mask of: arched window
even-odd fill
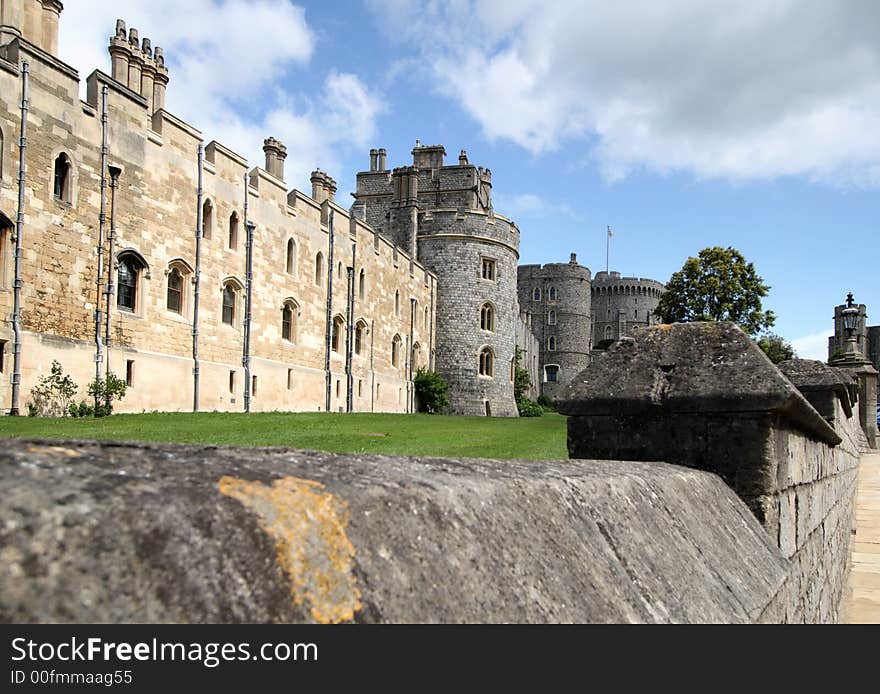
[[[555,287],[550,287],[549,292],[549,300],[552,301],[556,301],[557,299],[557,291]]]
[[[203,204],[202,231],[202,237],[205,239],[211,239],[213,227],[213,204],[210,199],[206,199]]]
[[[186,314],[188,301],[186,278],[192,273],[192,269],[182,260],[178,259],[170,263],[166,272],[167,281],[166,296],[166,307],[168,311],[182,315]]]
[[[557,341],[555,336],[549,336],[547,342],[547,347],[548,351],[555,351],[557,347]]]
[[[139,283],[143,272],[147,267],[145,262],[139,254],[131,251],[123,251],[118,257],[117,284],[117,305],[120,309],[131,312],[139,311]]]
[[[0,129],[0,180],[2,180],[4,175],[4,165],[6,158],[5,141],[4,132],[1,126]]]
[[[294,275],[296,274],[297,260],[297,247],[295,242],[292,238],[288,240],[286,250],[286,260],[285,267],[287,274]]]
[[[481,307],[480,322],[480,326],[482,330],[494,332],[494,309],[491,304],[487,303]]]
[[[72,167],[70,159],[67,154],[62,152],[56,158],[54,164],[54,187],[53,185],[54,196],[56,200],[71,203],[71,181]]]
[[[557,321],[556,318],[556,312],[552,310],[548,312],[548,324],[551,325],[555,325]]]
[[[324,270],[324,257],[322,252],[319,252],[316,257],[315,262],[314,277],[315,285],[320,286],[323,284]]]
[[[332,351],[340,353],[343,341],[341,336],[345,328],[345,320],[340,316],[336,316],[333,320],[331,334],[331,347]]]
[[[0,288],[8,288],[10,285],[12,250],[11,242],[14,225],[10,219],[0,211]]]
[[[609,340],[613,339],[613,332],[612,327],[609,325],[605,327],[604,332],[604,338],[605,340]]]
[[[536,287],[533,291],[533,301],[540,301],[541,299],[541,292],[540,288]]]
[[[344,276],[344,271],[342,262],[340,261],[337,266],[337,278],[341,281]]]
[[[354,351],[356,355],[362,355],[365,347],[365,341],[367,333],[367,324],[362,320],[356,322],[354,340]]]
[[[412,351],[412,368],[414,372],[419,368],[421,355],[420,354],[421,348],[419,343],[414,343]]]
[[[424,309],[424,312],[423,327],[426,332],[429,328],[429,308],[426,306]]]
[[[228,282],[223,286],[222,297],[222,322],[226,324],[234,327],[236,323],[237,315],[236,317],[237,309],[238,289],[233,282]]]
[[[358,296],[361,301],[365,300],[366,289],[365,288],[365,270],[361,269],[359,274],[358,289]]]
[[[228,242],[228,248],[231,250],[237,250],[238,240],[239,219],[237,213],[233,212],[229,219]]]
[[[292,300],[286,300],[282,307],[282,339],[289,342],[295,342],[296,338],[296,334],[298,305]]]
[[[391,362],[392,366],[397,367],[399,366],[400,358],[400,353],[402,341],[399,335],[395,335],[392,341],[391,358]]]
[[[554,383],[558,382],[559,366],[555,365],[547,365],[545,368],[546,378],[546,382]]]
[[[494,373],[494,355],[490,347],[486,347],[480,352],[479,359],[479,375],[485,377],[493,377]]]
[[[400,294],[399,290],[395,292],[394,307],[394,314],[399,317],[400,313]]]

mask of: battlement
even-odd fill
[[[135,28],[126,29],[126,22],[118,18],[115,33],[110,39],[108,50],[111,57],[113,79],[146,99],[148,112],[152,114],[164,108],[166,91],[169,80],[169,74],[165,64],[163,48],[157,46],[153,49],[151,40],[145,37],[139,41],[139,31]]]

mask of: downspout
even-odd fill
[[[329,213],[329,237],[327,295],[326,316],[325,347],[325,364],[326,380],[325,395],[325,411],[330,412],[331,404],[331,387],[332,383],[331,366],[331,356],[332,310],[333,276],[334,252],[334,211],[331,209]]]
[[[250,413],[251,395],[250,344],[251,340],[252,302],[253,273],[252,268],[253,234],[255,225],[247,220],[245,224],[247,237],[246,244],[246,277],[245,300],[243,360],[245,382],[244,393],[244,409],[246,413]],[[245,219],[247,214],[245,210]]]
[[[121,168],[109,164],[108,168],[111,178],[110,186],[111,190],[111,207],[108,262],[108,279],[106,285],[106,306],[105,336],[106,374],[110,374],[110,350],[112,345],[111,334],[111,320],[112,300],[115,290],[113,276],[115,252],[116,228],[116,195]],[[108,392],[105,404],[109,407],[110,403]]]
[[[201,143],[198,148],[197,216],[197,224],[195,233],[196,247],[194,281],[193,322],[192,335],[193,341],[192,345],[193,363],[193,412],[199,412],[200,363],[199,358],[199,311],[200,289],[201,259],[201,247],[203,228],[203,166],[204,150]]]
[[[25,61],[21,66],[22,88],[20,137],[19,142],[18,199],[16,222],[14,261],[13,304],[12,323],[14,336],[13,353],[12,398],[10,412],[10,416],[18,416],[21,379],[21,351],[22,345],[21,322],[22,258],[22,238],[24,222],[26,167],[27,121],[29,106],[29,63]]]
[[[99,215],[98,242],[96,251],[97,259],[97,282],[95,317],[95,343],[96,347],[95,362],[95,383],[100,383],[102,376],[102,370],[104,357],[102,336],[103,314],[101,307],[102,297],[104,293],[104,250],[107,197],[107,167],[108,145],[107,131],[108,125],[108,88],[105,84],[102,89],[102,127],[100,209]],[[94,405],[97,411],[99,405],[97,391],[96,392]]]
[[[346,395],[346,412],[350,413],[353,412],[353,374],[352,370],[353,350],[353,338],[354,328],[353,324],[355,295],[354,292],[354,277],[356,257],[356,244],[352,244],[352,266],[347,268],[348,287],[347,298],[347,335],[346,358],[347,394]]]
[[[430,284],[430,299],[429,322],[429,350],[428,354],[429,364],[429,370],[433,371],[435,367],[434,364],[434,334],[435,312],[435,281],[434,277],[431,277]]]
[[[414,346],[414,331],[415,309],[416,299],[411,297],[410,301],[411,307],[409,341],[409,349],[407,373],[407,412],[411,414],[414,410],[414,395],[413,372]]]

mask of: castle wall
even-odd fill
[[[116,200],[116,252],[134,252],[143,260],[134,311],[125,311],[112,302],[110,364],[117,376],[131,372],[134,381],[118,411],[189,410],[192,406],[192,345],[198,158],[201,133],[162,109],[151,115],[146,100],[100,71],[88,78],[89,103],[80,102],[77,72],[18,39],[4,49],[12,65],[0,61],[0,129],[3,133],[3,163],[0,184],[0,213],[14,221],[17,208],[17,148],[20,81],[15,64],[27,58],[31,72],[22,294],[24,328],[21,401],[23,411],[31,388],[57,358],[80,385],[80,396],[94,375],[94,313],[97,301],[97,246],[100,199],[101,88],[109,87],[109,163],[122,169]],[[354,319],[366,322],[361,354],[352,359],[354,410],[404,412],[410,407],[409,358],[415,343],[422,363],[430,361],[437,277],[331,201],[320,205],[302,192],[288,192],[283,181],[259,167],[248,172],[248,162],[216,142],[205,147],[204,198],[212,204],[212,219],[202,243],[199,338],[201,410],[242,410],[245,372],[242,366],[246,236],[243,205],[247,193],[249,219],[254,222],[251,372],[257,379],[251,410],[323,410],[325,405],[325,382],[327,266],[316,284],[315,263],[318,252],[328,259],[330,209],[334,212],[335,263],[332,314],[346,316],[346,267],[354,261],[356,285],[361,268],[365,271],[364,296],[355,288]],[[0,299],[4,381],[12,371],[11,234],[3,230]],[[346,407],[345,337],[342,333],[339,352],[331,351],[331,411]],[[57,200],[53,193],[54,161],[62,151],[71,159],[69,200]],[[173,266],[184,270],[183,310],[179,313],[167,310],[167,276]],[[222,289],[228,280],[238,287],[233,325],[222,321]],[[282,340],[282,309],[286,301],[296,302],[294,339]],[[297,244],[293,272],[286,271],[286,248],[290,238]],[[398,364],[390,363],[393,337],[401,339]],[[0,408],[9,408],[12,394],[7,386],[0,393]],[[237,215],[237,237],[230,247],[230,217]],[[410,299],[418,301],[418,318],[411,327]]]
[[[531,317],[532,330],[540,348],[539,373],[540,393],[552,399],[556,397],[567,383],[589,365],[591,345],[591,315],[590,270],[578,264],[574,255],[571,262],[541,265],[525,265],[518,268],[518,300]]]

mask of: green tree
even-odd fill
[[[518,347],[515,348],[514,371],[514,395],[517,402],[527,396],[531,385],[530,379],[528,371],[521,366],[521,360],[522,350]]]
[[[88,394],[93,397],[98,404],[93,411],[95,417],[109,416],[112,412],[114,400],[120,400],[125,396],[127,388],[126,382],[109,371],[104,379],[95,379],[88,385]]]
[[[793,347],[789,342],[779,335],[774,333],[767,333],[757,340],[757,344],[767,355],[774,364],[778,364],[793,358],[795,355]]]
[[[449,405],[448,393],[450,386],[440,374],[434,371],[430,371],[421,366],[414,377],[414,384],[421,410],[433,414],[442,414]]]
[[[31,415],[52,416],[66,416],[78,387],[71,377],[63,372],[62,366],[57,360],[53,360],[49,374],[40,378],[37,384],[30,391],[32,401],[29,405],[29,411]]]
[[[766,296],[770,288],[756,272],[753,264],[746,261],[742,254],[734,248],[713,247],[701,250],[696,258],[690,256],[680,271],[674,273],[670,279],[655,311],[655,315],[665,323],[705,321],[731,321],[736,323],[752,337],[775,323],[775,316],[772,311],[763,311],[761,301]]]

